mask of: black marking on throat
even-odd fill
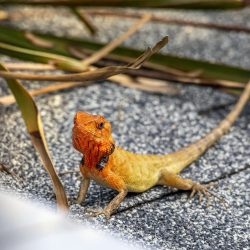
[[[84,162],[84,158],[83,156],[80,162],[81,165],[84,165],[85,161]]]
[[[96,165],[96,168],[100,171],[104,168],[108,161],[109,160],[109,156],[103,156],[100,160]]]

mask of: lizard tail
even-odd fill
[[[186,167],[194,161],[200,156],[211,146],[218,140],[226,133],[227,133],[232,125],[240,114],[242,110],[247,102],[250,96],[250,81],[249,81],[235,106],[227,116],[221,121],[219,125],[206,135],[192,144],[181,149],[175,152],[171,153],[166,156],[170,162],[167,166],[168,170],[176,174],[182,171]]]

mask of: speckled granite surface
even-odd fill
[[[197,199],[186,202],[188,193],[164,187],[156,187],[142,194],[128,196],[116,214],[107,223],[102,217],[94,218],[86,218],[84,207],[75,204],[75,199],[80,183],[78,173],[60,175],[71,203],[71,216],[74,221],[86,223],[109,232],[114,231],[124,239],[133,240],[144,247],[160,249],[248,249],[250,242],[250,155],[250,106],[249,104],[230,132],[196,162],[183,172],[183,176],[202,182],[217,181],[218,186],[213,190],[226,198],[230,205],[226,210],[218,202],[206,209],[205,204],[199,205]],[[61,173],[78,168],[81,156],[72,148],[71,141],[72,121],[75,111],[80,110],[103,115],[113,123],[113,133],[117,143],[129,150],[144,153],[166,153],[193,142],[216,125],[231,108],[236,98],[212,89],[187,86],[182,86],[178,96],[155,95],[117,86],[107,81],[102,84],[60,92],[35,98],[41,112],[47,139],[57,170]],[[22,197],[34,198],[49,206],[54,206],[55,199],[49,178],[43,169],[29,139],[19,112],[15,105],[7,107],[0,106],[0,160],[14,172],[23,179],[23,184],[0,172],[0,190],[14,190]],[[170,43],[165,50],[174,53],[249,68],[250,34],[231,32],[222,32],[196,28],[149,24],[124,44],[131,46],[144,47],[152,44],[165,34],[169,35]],[[73,36],[87,36],[80,24],[63,9],[59,9],[56,17],[40,22],[44,16],[48,16],[53,10],[39,9],[34,17],[21,16],[12,24],[30,29],[51,30],[60,34],[69,34]],[[234,23],[249,26],[250,8],[242,11],[222,12],[196,12],[166,11],[159,14],[181,17],[188,19],[232,23],[231,16]],[[103,27],[97,39],[104,41],[109,40],[128,27],[130,22],[111,18],[106,21],[102,18],[95,18],[95,22]],[[104,206],[116,193],[92,182],[87,198],[85,206]],[[5,82],[1,79],[0,90],[1,95],[7,93]],[[23,8],[22,13],[29,12],[31,8]],[[39,83],[32,83],[32,87],[38,87]],[[15,7],[11,12],[18,11]],[[26,86],[31,84],[26,82]]]

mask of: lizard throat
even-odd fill
[[[91,169],[94,168],[95,168],[101,171],[101,170],[105,167],[109,160],[109,156],[114,152],[115,148],[115,147],[112,143],[111,149],[107,152],[103,153],[98,146],[92,148],[88,150],[84,153],[85,163],[86,166]]]

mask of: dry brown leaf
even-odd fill
[[[92,35],[95,35],[97,33],[97,29],[96,27],[91,20],[89,14],[84,11],[86,10],[81,9],[80,11],[79,8],[76,7],[72,7],[71,10],[74,15],[81,21]]]
[[[228,80],[211,79],[199,78],[180,76],[169,76],[169,80],[177,81],[183,83],[189,83],[199,85],[210,85],[220,87],[224,87],[241,88],[245,88],[245,84],[244,83],[228,81]]]
[[[136,79],[136,80],[127,75],[118,75],[110,78],[110,80],[120,85],[131,88],[141,90],[148,92],[162,94],[169,94],[174,95],[179,93],[179,90],[175,87],[168,85],[162,81],[161,82],[156,80],[155,85],[154,84],[155,79],[150,79],[142,78]],[[151,82],[149,85],[149,81]]]
[[[45,48],[53,48],[54,46],[54,44],[50,41],[46,40],[35,35],[30,32],[25,32],[24,35],[25,38],[33,44],[40,47]]]
[[[83,65],[86,67],[96,62],[101,59],[108,54],[113,50],[137,31],[146,23],[149,21],[150,21],[152,15],[148,13],[142,16],[141,19],[132,24],[132,25],[126,32],[122,34],[118,37],[113,40],[105,46],[96,52],[94,53],[89,57],[83,60]]]
[[[137,77],[136,80],[126,75],[122,74],[119,75],[110,77],[109,80],[120,85],[121,85],[132,88],[143,90],[149,92],[158,93],[171,94],[175,94],[179,93],[179,91],[176,87],[168,85],[165,81],[149,78],[141,77]],[[83,86],[87,86],[91,84],[91,82],[84,83],[80,82],[67,82],[63,83],[55,84],[44,87],[38,89],[30,90],[29,93],[32,96],[36,96],[44,94],[62,90],[75,87]],[[12,95],[8,95],[6,96],[0,97],[0,104],[3,105],[9,105],[15,103],[15,99]]]
[[[54,84],[44,87],[41,88],[28,91],[31,96],[36,96],[48,93],[66,89],[81,86],[86,86],[90,84],[90,82],[86,83],[78,82],[64,82],[66,83]],[[0,97],[0,104],[5,105],[9,105],[15,103],[15,97],[14,99],[13,95],[5,95],[7,96]]]
[[[88,50],[88,54],[87,54],[84,52],[82,51],[86,49],[78,48],[77,48],[73,46],[69,46],[67,49],[70,54],[75,57],[79,59],[83,59],[87,58],[87,55],[89,55],[93,54],[93,51]]]
[[[169,84],[166,83],[166,81],[152,78],[141,77],[137,77],[136,80],[137,82],[142,83],[144,83],[142,84],[146,86],[159,87],[164,87]],[[174,87],[172,88],[176,89],[178,88]]]
[[[177,19],[169,17],[156,15],[153,15],[151,20],[154,22],[158,22],[163,23],[178,25],[186,25],[195,27],[199,27],[211,29],[215,29],[227,31],[240,31],[250,33],[250,28],[242,26],[236,25],[223,24],[215,23],[208,23],[202,22],[192,21]],[[130,13],[122,11],[114,11],[102,8],[103,9],[98,9],[94,8],[96,9],[88,9],[85,11],[91,15],[106,16],[114,16],[120,18],[122,17],[127,18],[140,18],[142,14],[140,13]]]
[[[164,65],[160,65],[153,62],[147,61],[144,64],[145,67],[163,72],[174,75],[181,76],[186,76],[190,74],[190,77],[196,74],[197,76],[197,72],[195,71],[187,72],[183,71],[173,68]],[[92,50],[84,48],[79,48],[71,46],[68,49],[69,52],[75,57],[81,59],[83,59],[87,57],[87,55],[91,55],[93,52]],[[124,55],[121,56],[112,54],[108,54],[103,57],[106,59],[108,59],[117,61],[126,62],[127,63],[131,61],[131,57],[127,57]],[[199,73],[201,72],[199,69]]]
[[[7,62],[2,64],[9,70],[30,70],[35,71],[54,70],[58,69],[56,67],[50,64],[31,63],[30,63],[15,63]]]
[[[157,79],[169,81],[192,84],[204,86],[224,87],[227,88],[237,88],[241,89],[245,87],[245,84],[240,82],[236,82],[227,80],[214,79],[198,78],[199,77],[194,78],[193,76],[191,77],[188,75],[184,76],[172,75],[167,74],[163,72],[157,71],[148,71],[144,69],[139,70],[135,71],[131,71],[130,70],[129,75],[136,76],[144,76],[142,77]]]

